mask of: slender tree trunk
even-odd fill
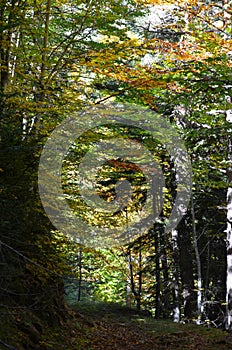
[[[130,307],[131,305],[131,293],[130,278],[130,270],[129,261],[128,264],[128,274],[127,278],[126,291],[126,305]]]
[[[162,277],[161,277],[163,282],[162,299],[162,306],[163,304],[162,313],[164,318],[168,318],[169,316],[170,295],[169,284],[168,260],[167,255],[167,238],[162,226],[160,236],[160,259],[162,270]]]
[[[45,93],[47,82],[47,76],[46,78],[48,63],[48,58],[49,36],[49,30],[51,15],[51,0],[47,0],[46,5],[46,12],[44,21],[43,25],[44,25],[43,37],[41,39],[42,43],[40,71],[40,73],[38,77],[38,89],[34,89],[34,100],[38,105],[43,104],[46,98],[46,91]],[[37,138],[38,136],[38,131],[40,127],[41,121],[41,116],[42,118],[41,111],[40,113],[36,113],[35,115],[30,122],[29,130],[30,129],[31,131],[34,126],[35,128],[35,134]],[[38,20],[39,13],[38,15],[35,11],[34,17],[35,15],[35,20]],[[26,124],[28,124],[27,120],[25,120]]]
[[[179,229],[179,240],[180,270],[181,282],[183,298],[184,313],[185,319],[192,319],[196,310],[196,302],[194,289],[193,266],[192,243],[189,231],[189,224],[185,218],[179,226],[178,231]]]
[[[229,187],[227,193],[227,202],[228,206],[227,215],[227,278],[226,283],[227,281],[226,305],[226,329],[231,330],[232,328],[232,187]]]
[[[139,253],[139,258],[138,256],[139,262],[139,268],[138,277],[139,275],[138,282],[138,290],[137,303],[136,307],[139,312],[141,308],[141,302],[142,286],[142,252],[140,248]]]
[[[173,281],[172,285],[173,293],[173,321],[176,322],[180,322],[181,317],[180,306],[180,298],[179,277],[179,262],[178,241],[178,232],[176,229],[172,229],[172,236],[173,256]]]
[[[129,267],[130,283],[131,291],[134,296],[136,301],[136,306],[137,304],[137,294],[135,286],[134,274],[133,263],[132,258],[131,251],[129,248],[128,261]]]
[[[4,108],[4,96],[8,81],[9,67],[9,57],[10,47],[9,34],[9,30],[8,32],[1,30],[0,33],[0,116],[2,115]],[[7,21],[6,16],[6,1],[2,1],[0,5],[0,23],[4,24],[5,21]],[[10,16],[11,15],[8,15],[8,21]]]
[[[207,265],[205,275],[205,279],[204,283],[205,287],[204,286],[205,290],[205,299],[208,291],[209,283],[209,278],[210,262],[210,239],[208,235],[207,240],[207,259],[206,257]]]
[[[200,324],[201,322],[202,315],[203,311],[203,306],[202,279],[202,275],[201,264],[200,255],[198,247],[197,234],[196,226],[195,211],[194,207],[193,194],[191,194],[191,210],[192,222],[193,240],[197,269],[197,324]]]
[[[163,227],[161,232],[160,239],[160,251],[161,255],[162,275],[164,288],[162,293],[163,295],[162,301],[163,303],[163,317],[168,319],[169,315],[170,295],[169,284],[169,274],[168,267],[167,248],[167,237],[163,229]]]
[[[153,226],[154,241],[155,255],[155,319],[159,319],[161,315],[161,282],[160,261],[160,237],[159,233],[160,229],[159,224],[154,223]],[[158,204],[159,206],[157,195],[157,184],[155,176],[154,176],[152,180],[153,196],[153,213],[154,217],[156,217],[158,210]]]
[[[126,305],[130,307],[131,305],[131,292],[132,294],[131,285],[131,254],[130,250],[128,251],[127,252],[127,267],[128,271],[126,285]],[[128,213],[126,207],[125,209],[126,218],[127,230],[128,228]]]
[[[228,160],[227,179],[228,183],[227,196],[227,250],[227,264],[226,285],[226,310],[225,329],[232,331],[232,139],[229,133],[228,140]],[[232,123],[232,110],[228,108],[225,112],[226,120],[228,123]],[[226,102],[231,103],[231,96],[226,96]]]
[[[155,243],[154,241],[155,249],[155,274],[156,281],[155,288],[155,308],[156,306],[155,313],[155,318],[158,319],[160,318],[161,312],[161,290],[160,271],[160,253],[159,234],[159,229],[157,225],[154,225],[154,235]]]
[[[82,249],[80,246],[79,253],[79,271],[78,286],[78,290],[77,301],[79,302],[81,300],[81,296],[82,282]]]
[[[227,192],[227,276],[226,283],[227,287],[226,294],[226,329],[231,330],[232,330],[232,138],[230,137],[229,136],[228,147],[228,158],[229,162],[228,173],[228,180],[229,186]],[[229,119],[228,117],[227,120]]]
[[[138,276],[138,285],[136,289],[136,283],[134,275],[133,263],[132,259],[131,250],[129,250],[128,258],[128,262],[130,279],[130,289],[135,299],[136,303],[136,307],[137,311],[140,311],[141,307],[141,302],[142,282],[142,255],[141,250],[139,251],[138,262],[138,269],[139,267]]]

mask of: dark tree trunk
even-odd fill
[[[179,236],[180,258],[180,272],[182,288],[183,298],[184,310],[184,314],[185,318],[190,319],[195,318],[196,314],[196,294],[194,290],[194,282],[193,263],[192,244],[188,222],[183,227],[183,222],[179,226]]]
[[[161,284],[160,261],[160,251],[159,232],[159,227],[156,225],[154,225],[154,237],[155,257],[155,303],[155,318],[158,319],[160,318],[161,314]]]
[[[81,300],[81,296],[82,280],[82,249],[80,246],[79,253],[79,271],[78,286],[78,290],[77,301],[79,302]]]
[[[169,269],[167,257],[167,239],[168,239],[163,229],[162,230],[160,236],[160,246],[161,260],[162,272],[162,276],[164,288],[162,293],[163,295],[162,301],[163,305],[163,315],[164,319],[169,317],[170,307],[169,308],[170,303],[170,299],[169,280]]]
[[[181,317],[180,302],[180,286],[179,279],[180,281],[179,264],[179,258],[178,237],[178,233],[177,229],[173,229],[172,232],[172,237],[173,255],[172,253],[173,259],[173,281],[172,285],[173,303],[173,321],[176,322],[180,322]]]

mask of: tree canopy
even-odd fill
[[[0,152],[1,195],[0,274],[1,318],[0,342],[3,346],[35,349],[41,346],[43,329],[53,329],[68,323],[74,317],[69,305],[88,300],[102,300],[124,304],[138,310],[148,310],[155,319],[171,319],[177,322],[193,322],[232,330],[231,240],[232,206],[231,174],[232,70],[232,9],[230,0],[208,2],[200,1],[108,0],[103,3],[92,1],[27,1],[3,0],[0,4]],[[104,115],[104,110],[110,109],[120,117],[125,116],[119,110],[142,111],[159,123],[168,123],[183,142],[190,160],[192,188],[188,206],[181,215],[182,219],[176,227],[166,228],[180,190],[175,158],[165,142],[151,134],[146,120],[138,124],[109,123],[88,130],[71,143],[62,163],[60,181],[65,200],[74,214],[93,228],[129,227],[131,221],[143,219],[147,201],[156,198],[161,203],[158,218],[145,230],[125,244],[116,244],[111,247],[91,247],[59,231],[49,219],[40,197],[38,179],[41,154],[53,132],[71,116],[84,123],[84,113],[94,107],[100,120]],[[130,198],[115,212],[90,207],[94,188],[102,203],[111,204],[119,197],[122,182],[130,186]],[[151,190],[144,165],[147,161],[140,147],[151,154],[155,163],[160,188]],[[79,167],[84,157],[91,152],[98,165],[98,172],[83,179]],[[102,144],[108,149],[113,139],[123,146],[129,141],[125,154],[105,159],[107,153]],[[81,193],[80,182],[87,182]],[[82,200],[83,193],[89,201]],[[182,155],[179,151],[180,165]]]

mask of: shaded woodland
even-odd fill
[[[57,349],[59,335],[64,349],[102,349],[99,344],[81,342],[81,337],[88,339],[89,327],[105,334],[108,326],[113,337],[110,321],[95,320],[82,305],[100,302],[115,303],[121,313],[131,312],[158,328],[158,322],[193,324],[223,329],[230,332],[232,327],[232,176],[231,164],[232,89],[232,5],[230,0],[177,2],[148,0],[108,0],[103,3],[89,0],[57,1],[50,0],[42,1],[0,0],[0,193],[1,197],[0,268],[0,349]],[[182,220],[168,231],[166,227],[179,190],[175,162],[166,146],[147,131],[132,125],[108,124],[88,131],[72,143],[62,163],[61,182],[64,195],[73,213],[92,227],[119,227],[128,225],[142,214],[148,195],[148,185],[142,168],[127,158],[115,157],[104,162],[95,179],[98,196],[108,204],[115,199],[117,181],[126,180],[131,184],[132,194],[129,203],[113,215],[91,208],[82,200],[78,185],[79,174],[77,168],[85,154],[91,151],[98,142],[119,138],[140,143],[153,155],[164,176],[163,205],[156,221],[144,232],[129,243],[107,247],[82,244],[77,238],[82,234],[70,237],[52,224],[41,201],[38,185],[38,172],[41,153],[53,130],[69,117],[74,116],[80,120],[88,108],[98,108],[99,118],[104,115],[104,108],[119,111],[122,105],[154,115],[154,120],[167,121],[183,141],[190,159],[192,185],[188,208],[184,208]],[[172,332],[168,327],[167,334],[157,340],[157,348],[168,334],[170,343],[166,344],[171,349],[178,348],[175,338],[179,328]],[[155,349],[154,345],[125,343],[125,348]],[[229,346],[224,333],[214,329],[223,346]],[[180,333],[190,342],[194,342],[193,338],[181,328]],[[142,335],[146,326],[137,333],[130,333],[131,339]],[[101,148],[97,160],[104,160],[104,153]],[[126,323],[123,333],[134,326]],[[211,340],[207,340],[205,348],[210,349]],[[115,309],[112,313],[112,323],[115,318]],[[121,332],[117,323],[117,335]]]

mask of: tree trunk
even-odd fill
[[[227,178],[228,182],[227,199],[227,266],[226,287],[226,315],[225,326],[227,330],[232,330],[232,139],[229,133],[228,144],[228,161]],[[228,123],[232,123],[232,110],[228,109],[225,114],[226,116],[226,120]],[[231,97],[228,97],[227,102],[231,103]]]
[[[186,319],[191,319],[195,317],[196,305],[196,298],[194,290],[193,266],[192,245],[191,239],[189,231],[189,225],[187,220],[182,220],[182,224],[181,222],[178,229],[179,231],[179,236],[180,258],[180,272],[182,289],[184,309],[184,315]]]
[[[229,187],[227,193],[227,202],[228,206],[227,213],[227,281],[227,285],[226,304],[226,327],[227,331],[232,329],[232,187]]]
[[[197,234],[196,225],[195,212],[194,207],[193,194],[191,194],[191,211],[192,221],[193,241],[196,261],[197,271],[197,324],[200,324],[201,322],[202,315],[203,311],[203,304],[202,285],[202,275],[201,264],[200,255],[198,247]]]
[[[232,181],[232,164],[231,166],[232,158],[232,140],[230,136],[228,144],[228,157],[229,161],[228,176],[228,180],[229,186],[227,192],[227,276],[226,283],[227,287],[226,296],[226,329],[228,330],[232,330],[232,185],[231,187]]]
[[[139,276],[138,281],[138,290],[137,303],[136,307],[139,312],[141,308],[141,302],[142,286],[142,252],[140,247],[139,254],[139,258],[138,256],[139,262],[138,267],[139,265],[138,278]]]
[[[173,321],[176,322],[180,322],[181,317],[180,306],[180,298],[179,277],[179,262],[178,241],[178,232],[176,229],[172,229],[172,236],[173,256],[173,281],[172,285],[173,297]]]
[[[158,319],[160,318],[161,312],[161,290],[160,271],[160,255],[159,228],[158,226],[154,224],[154,237],[155,243],[154,241],[155,251],[155,281],[156,279],[155,286],[155,318]]]
[[[170,294],[169,285],[169,273],[168,269],[169,269],[168,263],[167,252],[167,239],[168,239],[163,229],[163,227],[160,236],[160,249],[161,259],[162,271],[163,285],[164,285],[162,293],[163,295],[162,301],[163,307],[163,316],[165,319],[169,317]]]
[[[82,280],[82,249],[80,246],[79,251],[79,271],[78,286],[78,290],[77,301],[79,302],[81,300],[81,296]]]
[[[131,287],[131,276],[130,259],[128,254],[128,264],[127,262],[128,271],[126,285],[126,305],[130,307],[131,305],[131,292],[132,294]]]

